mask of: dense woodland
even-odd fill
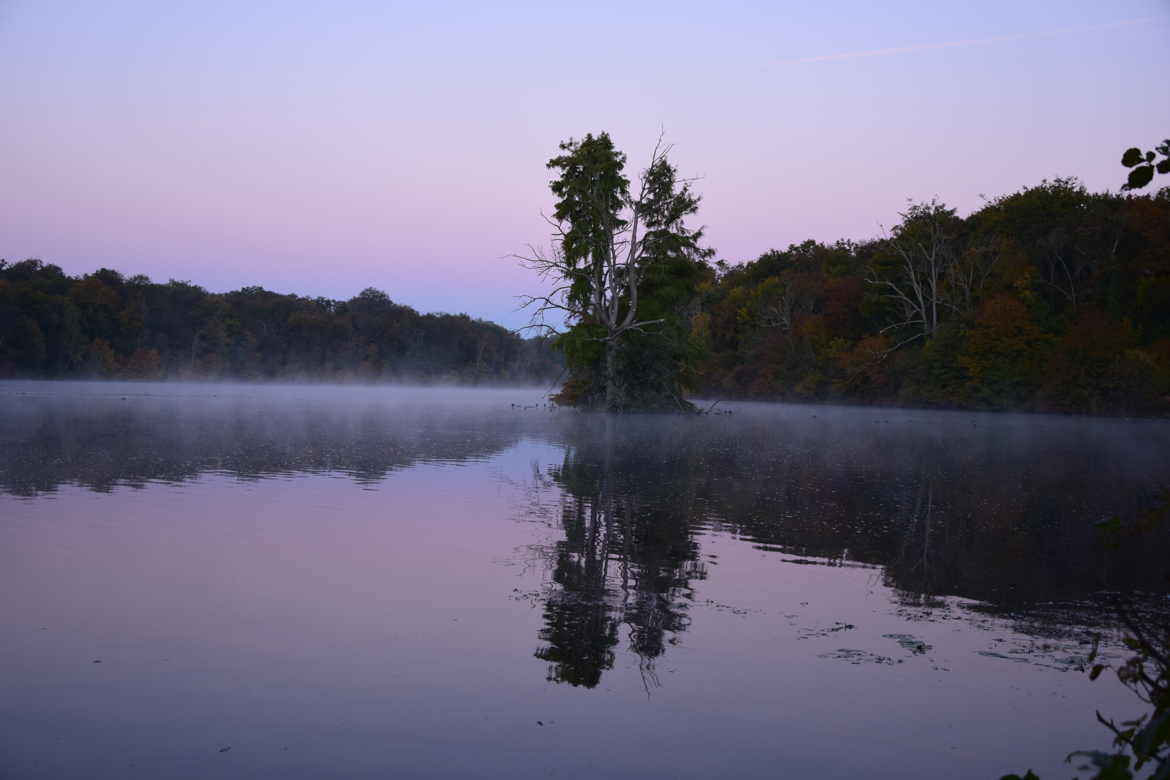
[[[648,278],[642,305],[647,317],[683,312],[661,327],[630,335],[623,360],[644,368],[657,364],[646,355],[668,355],[692,393],[701,396],[1125,414],[1170,413],[1170,187],[1150,196],[1090,193],[1075,180],[1062,178],[992,200],[964,219],[940,203],[912,204],[885,236],[868,242],[802,243],[739,265],[688,260]],[[522,339],[498,325],[460,315],[421,314],[370,288],[347,302],[278,294],[255,287],[218,295],[186,282],[156,283],[107,269],[72,278],[55,266],[29,260],[0,264],[0,376],[295,379],[414,379],[470,382],[552,380],[561,372],[561,360],[544,339]],[[558,345],[571,355],[587,347],[576,328]]]
[[[144,276],[125,277],[107,268],[79,278],[67,276],[56,266],[28,259],[11,265],[0,260],[0,376],[358,380],[399,379],[464,382],[530,382],[554,379],[561,370],[558,356],[543,339],[523,339],[501,326],[463,315],[421,314],[372,288],[347,301],[279,294],[255,286],[219,295],[187,282],[154,283]]]
[[[693,321],[690,338],[696,367],[695,390],[710,396],[1122,414],[1170,412],[1170,187],[1152,196],[1092,194],[1074,179],[1060,179],[994,199],[964,219],[938,202],[911,205],[884,237],[869,242],[803,243],[736,267],[720,263],[702,288],[702,311]]]

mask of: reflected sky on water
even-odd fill
[[[1063,777],[1067,752],[1108,744],[1092,712],[1130,714],[1134,702],[1110,680],[1090,683],[1081,671],[1090,631],[1111,631],[1103,590],[1157,588],[1163,562],[1150,538],[1106,551],[1095,523],[1113,516],[1138,516],[1155,502],[1170,468],[1170,427],[1160,422],[798,406],[730,405],[732,416],[607,418],[547,408],[536,391],[57,383],[0,383],[0,669],[0,777],[557,777],[994,776],[1030,767]]]

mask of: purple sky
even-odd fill
[[[104,265],[158,279],[181,278],[219,291],[256,283],[278,291],[346,298],[371,285],[420,310],[464,311],[515,326],[523,323],[512,296],[537,288],[536,280],[503,256],[548,238],[539,212],[551,206],[544,163],[564,138],[607,129],[634,164],[642,164],[662,126],[684,173],[701,176],[702,221],[719,256],[735,263],[803,239],[868,238],[894,222],[907,199],[938,197],[966,213],[990,197],[1057,176],[1078,175],[1092,190],[1115,189],[1125,178],[1119,155],[1129,145],[1151,146],[1170,135],[1170,105],[1163,93],[1170,68],[1170,2],[1163,0],[984,2],[666,3],[595,2],[590,4],[321,2],[76,2],[0,0],[0,258],[39,257],[78,274]]]

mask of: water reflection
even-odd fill
[[[641,437],[615,434],[622,422],[611,419],[591,419],[592,425],[578,426],[561,464],[549,469],[550,478],[564,493],[559,518],[565,535],[552,549],[550,566],[556,587],[544,601],[543,645],[535,656],[549,663],[548,680],[593,688],[614,662],[614,648],[624,627],[629,650],[637,656],[645,685],[657,684],[654,662],[688,625],[687,603],[693,599],[692,583],[707,576],[694,536],[697,517],[687,473],[693,462],[670,449],[644,449]]]
[[[1107,746],[1091,712],[1123,713],[1131,697],[1077,672],[1089,647],[1082,628],[1107,626],[1109,612],[1090,600],[1103,589],[1165,589],[1165,527],[1106,546],[1095,524],[1114,515],[1136,527],[1168,479],[1170,428],[1164,423],[781,406],[736,405],[733,417],[604,417],[538,409],[518,393],[247,387],[148,387],[61,383],[35,386],[24,396],[0,384],[0,552],[8,586],[0,590],[0,663],[12,670],[0,707],[9,745],[0,775],[43,777],[387,776],[774,776],[777,765],[796,775],[935,777],[964,772],[985,778],[1027,766],[1057,776],[1067,749]]]
[[[517,444],[525,418],[504,412],[506,394],[454,392],[425,394],[375,392],[364,388],[333,390],[264,387],[230,391],[220,388],[186,392],[176,388],[129,385],[110,389],[97,384],[80,385],[81,393],[71,396],[45,392],[8,395],[5,414],[0,414],[0,491],[24,497],[53,492],[62,484],[78,484],[103,493],[118,485],[141,487],[150,481],[182,482],[208,472],[226,473],[244,480],[307,472],[344,472],[360,484],[375,485],[392,472],[422,462],[459,463],[491,457]],[[49,387],[69,388],[64,382]]]
[[[547,479],[560,490],[559,529],[564,536],[544,552],[553,585],[543,597],[544,623],[536,656],[548,663],[548,680],[593,688],[612,665],[622,641],[637,658],[647,686],[656,683],[655,662],[689,625],[695,582],[708,576],[698,540],[708,531],[734,535],[790,564],[875,566],[902,607],[939,607],[943,595],[979,600],[984,610],[1030,611],[1033,624],[1047,617],[1066,625],[1109,622],[1099,594],[1116,590],[1167,591],[1167,525],[1142,527],[1120,538],[1105,539],[1097,524],[1113,516],[1135,522],[1157,505],[1165,482],[1166,428],[1156,423],[1141,429],[1125,422],[927,414],[893,413],[897,425],[874,425],[865,412],[851,409],[828,421],[809,411],[798,417],[759,407],[733,422],[571,417],[555,433],[564,449],[563,462],[547,469]]]
[[[1166,525],[1104,545],[1097,523],[1115,517],[1133,521],[1151,508],[1169,479],[1170,427],[1163,422],[746,405],[729,418],[606,417],[514,409],[512,392],[379,391],[371,389],[172,387],[55,384],[7,394],[0,420],[0,490],[20,497],[52,492],[65,483],[98,490],[188,480],[211,470],[250,480],[300,473],[341,472],[362,486],[375,487],[390,473],[420,463],[467,464],[541,442],[557,454],[539,472],[556,495],[555,541],[543,549],[551,587],[540,594],[543,617],[536,656],[546,663],[550,681],[595,687],[623,650],[634,654],[646,686],[655,684],[658,661],[686,630],[694,613],[695,585],[709,576],[738,577],[701,554],[700,541],[707,533],[742,539],[781,562],[873,566],[905,605],[930,606],[938,596],[964,597],[1001,609],[1084,602],[1105,590],[1166,591]],[[1092,606],[1079,617],[1045,607],[1065,621],[1090,620]],[[452,476],[444,490],[473,490]]]

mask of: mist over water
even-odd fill
[[[541,391],[201,384],[10,382],[0,384],[0,662],[0,777],[738,776],[992,777],[1027,766],[1063,777],[1067,752],[1108,743],[1092,712],[1131,713],[1134,703],[1114,682],[1082,674],[1090,631],[1112,631],[1101,594],[1118,589],[1154,590],[1164,539],[1104,553],[1097,522],[1147,512],[1168,484],[1170,424],[1152,421],[732,403],[732,415],[607,417],[551,408]]]

